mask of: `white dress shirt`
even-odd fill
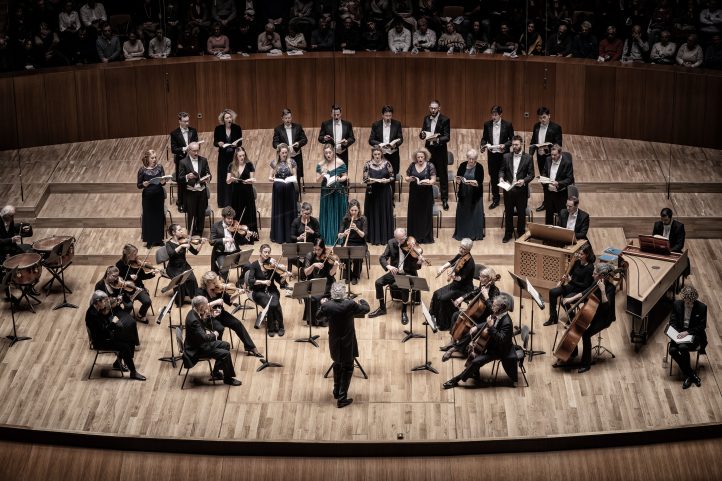
[[[227,226],[224,221],[223,225],[224,233],[223,245],[224,243],[224,251],[228,253],[236,251],[236,247],[234,239],[234,233],[232,233],[228,230],[228,226]]]
[[[513,154],[513,173],[512,182],[517,180],[517,173],[520,165],[521,157],[521,153],[517,154]]]
[[[493,122],[492,133],[492,144],[496,146],[500,144],[500,131],[501,123],[499,122]]]
[[[555,181],[556,179],[557,172],[560,165],[561,160],[561,156],[560,156],[558,161],[552,161],[551,164],[549,176],[550,180]]]
[[[569,229],[574,230],[577,218],[578,212],[578,211],[573,214],[570,214],[567,221],[566,228]]]
[[[340,120],[335,120],[333,126],[333,131],[334,141],[337,143],[341,141],[343,139],[342,134],[342,124]]]
[[[383,143],[386,144],[390,143],[390,122],[383,121],[383,136],[382,134],[383,139]]]
[[[181,132],[183,137],[186,144],[186,147],[189,143],[189,129],[181,129]]]
[[[670,234],[671,230],[671,221],[670,224],[663,224],[663,231],[662,236],[665,238],[669,239]]]
[[[540,124],[540,126],[538,138],[538,144],[541,144],[546,142],[546,134],[548,129],[548,125]]]
[[[438,114],[435,116],[431,117],[430,128],[430,132],[435,133],[436,129],[437,122],[438,118]]]

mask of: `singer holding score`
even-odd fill
[[[184,189],[184,207],[186,214],[186,227],[190,235],[203,236],[205,213],[208,206],[208,197],[207,186],[211,179],[211,175],[207,159],[199,155],[200,144],[192,141],[187,148],[188,155],[180,161],[178,178],[179,190]]]

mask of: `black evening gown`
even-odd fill
[[[409,236],[413,236],[419,243],[434,243],[433,230],[433,208],[434,202],[433,189],[433,185],[418,185],[417,182],[410,182],[407,216],[407,232]],[[427,162],[425,167],[420,173],[416,168],[416,164],[412,163],[407,170],[407,176],[412,176],[416,177],[420,180],[426,180],[437,174],[433,163]]]
[[[142,190],[142,240],[150,245],[162,245],[164,236],[165,218],[165,209],[164,205],[165,193],[163,186],[159,184],[152,184],[147,187],[143,187],[143,182],[148,181],[153,178],[165,175],[163,167],[157,164],[154,168],[150,169],[143,167],[139,169],[137,177],[137,187]]]
[[[485,218],[483,203],[483,179],[484,177],[483,166],[477,163],[471,170],[466,170],[466,165],[462,165],[459,170],[459,174],[468,180],[477,180],[480,186],[476,187],[463,183],[459,184],[457,208],[456,211],[455,230],[452,238],[459,241],[465,238],[469,238],[472,240],[483,240],[484,236]]]
[[[222,208],[230,204],[230,200],[231,190],[229,185],[225,183],[226,174],[231,163],[237,147],[242,146],[242,141],[235,146],[218,148],[217,175],[217,199],[218,207]],[[214,145],[218,146],[218,142],[222,142],[226,144],[231,143],[242,137],[242,130],[240,126],[236,124],[231,124],[231,131],[230,136],[226,135],[225,124],[216,126],[214,130]]]
[[[364,210],[367,220],[367,226],[366,236],[369,242],[374,245],[385,245],[393,235],[394,226],[393,209],[393,192],[390,184],[372,183],[367,185],[366,194],[364,204]],[[389,161],[384,161],[380,169],[375,169],[372,162],[366,162],[363,173],[364,181],[369,178],[375,178],[377,179],[388,178],[394,179],[395,174]]]
[[[229,186],[230,188],[230,200],[229,204],[235,210],[236,214],[235,219],[248,226],[251,231],[257,232],[257,219],[256,214],[257,210],[254,192],[252,184],[246,184],[239,182],[235,182]],[[255,168],[250,162],[246,162],[244,169],[239,176],[243,180],[249,179],[251,173],[255,172]],[[228,168],[227,173],[231,172],[232,163]]]
[[[165,247],[169,256],[169,260],[166,266],[166,273],[172,278],[176,277],[191,268],[186,259],[186,249],[179,252],[174,251],[179,245],[173,241],[170,240],[166,242]],[[197,281],[193,272],[181,288],[182,297],[193,298],[198,288]],[[199,251],[192,246],[188,248],[192,254],[197,255]],[[177,300],[180,306],[181,296]]]
[[[273,183],[272,198],[271,221],[271,230],[270,237],[272,242],[281,244],[291,241],[291,224],[298,215],[296,184],[291,182],[287,183],[277,181]],[[280,163],[276,169],[275,178],[280,179],[284,179],[292,175],[292,168],[295,167],[295,161],[292,160]]]

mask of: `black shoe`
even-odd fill
[[[442,362],[446,362],[447,361],[451,358],[454,351],[446,351],[442,357]]]
[[[693,374],[692,379],[693,383],[698,387],[701,387],[701,379],[695,374]]]
[[[355,279],[355,278],[351,280],[351,284],[353,285],[357,285],[358,283],[358,279]]]
[[[380,307],[368,314],[368,318],[373,318],[381,316],[386,314],[387,312],[385,308]]]
[[[449,380],[442,384],[443,389],[447,390],[450,389],[457,387],[458,387],[458,382],[456,381]]]
[[[239,386],[243,383],[239,380],[234,378],[229,378],[231,379],[224,379],[223,383],[232,386]]]
[[[449,206],[448,201],[443,201],[442,205],[444,210],[449,210]]]
[[[494,209],[499,206],[499,201],[495,200],[489,205],[488,209],[489,207],[490,211],[492,209]]]
[[[402,325],[407,325],[409,321],[408,318],[407,314],[404,310],[401,314],[401,321]]]
[[[543,202],[538,206],[537,206],[535,210],[538,212],[544,211],[546,208],[544,202]]]
[[[117,370],[123,372],[128,372],[128,368],[120,360],[116,360],[113,364],[112,366],[113,370]]]
[[[247,353],[248,357],[249,356],[261,358],[264,356],[261,353],[256,350],[248,350]]]
[[[692,385],[693,381],[692,377],[687,377],[684,381],[682,385],[683,389],[687,389]]]
[[[275,331],[270,331],[269,333],[268,331],[268,336],[271,337],[275,337],[276,333]]]
[[[443,352],[447,351],[453,347],[453,343],[452,345],[451,343],[440,347],[439,349]]]
[[[543,323],[543,326],[550,326],[558,323],[558,319],[553,319],[549,318],[546,322]]]
[[[137,371],[130,374],[130,379],[141,381],[145,381],[146,379],[147,378]]]
[[[513,238],[510,236],[504,236],[502,240],[502,243],[507,243]]]
[[[283,337],[285,334],[285,327],[284,329],[283,327],[279,329],[278,333],[279,337]]]
[[[178,206],[178,211],[181,213],[185,213],[185,209],[181,206]]]
[[[581,374],[582,373],[589,371],[592,368],[589,366],[582,366],[576,371]]]
[[[353,402],[353,398],[341,398],[337,400],[337,406],[338,408],[342,408],[347,406],[351,404]]]
[[[211,375],[211,380],[214,381],[219,381],[224,379],[223,373],[219,371],[213,371]]]

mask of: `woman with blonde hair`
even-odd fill
[[[257,210],[253,185],[256,181],[254,174],[255,168],[252,162],[248,159],[246,151],[243,147],[239,147],[235,151],[232,161],[227,170],[226,178],[226,182],[230,187],[229,201],[228,205],[234,209],[235,213],[235,219],[248,226],[251,231],[257,232],[257,219],[256,214]]]

